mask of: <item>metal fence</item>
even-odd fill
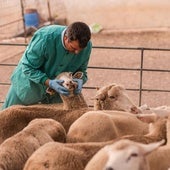
[[[28,10],[32,9],[37,10],[38,18],[37,17],[38,27],[40,27],[44,25],[51,24],[57,22],[59,22],[60,17],[64,15],[65,15],[63,7],[64,2],[63,2],[59,0],[44,0],[46,1],[38,0],[0,0],[0,17],[1,15],[0,24],[0,40],[2,40],[15,37],[22,35],[25,37],[25,43],[27,42],[26,40],[27,34],[28,34],[32,33],[32,29],[37,29],[36,27],[32,26],[26,26],[26,15],[24,14],[27,14]],[[64,25],[66,21],[63,19]]]
[[[144,82],[143,77],[144,72],[159,72],[169,74],[170,72],[170,70],[168,69],[157,69],[151,68],[151,69],[143,67],[144,60],[148,59],[146,58],[145,57],[145,52],[148,51],[153,51],[158,52],[156,51],[170,52],[170,49],[156,48],[143,48],[121,47],[113,47],[97,46],[93,46],[93,49],[98,50],[102,49],[109,50],[122,50],[126,52],[127,50],[134,51],[139,51],[140,53],[140,67],[138,68],[132,68],[120,67],[116,67],[98,66],[90,65],[89,64],[88,69],[97,70],[108,70],[127,71],[137,71],[139,74],[139,87],[137,88],[128,88],[126,89],[130,91],[134,91],[138,92],[139,96],[139,101],[138,105],[140,106],[142,102],[142,98],[143,92],[158,92],[163,93],[161,92],[170,93],[170,89],[164,89],[144,88],[143,85]],[[0,43],[0,46],[5,46],[3,45],[12,46],[27,46],[27,44],[7,43]],[[3,67],[12,67],[17,65],[17,63],[13,64],[4,64],[0,63],[0,66]],[[93,90],[97,87],[91,86],[84,86],[84,89],[91,90]],[[10,84],[6,82],[0,82],[0,85],[3,86],[9,86]],[[5,101],[0,101],[0,103],[3,103]],[[113,56],[112,56],[113,58],[115,57]],[[104,64],[104,61],[103,62]]]
[[[8,38],[14,35],[15,35],[22,30],[23,30],[23,20],[21,11],[21,7],[20,0],[15,0],[11,1],[5,0],[0,0],[0,17],[1,15],[0,24],[0,39],[3,39]]]

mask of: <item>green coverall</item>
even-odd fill
[[[22,57],[14,71],[11,77],[11,85],[7,95],[6,100],[2,108],[6,108],[12,105],[20,104],[23,105],[28,105],[40,103],[57,103],[62,102],[60,97],[58,93],[52,96],[48,95],[46,91],[45,81],[49,78],[49,79],[53,79],[62,72],[73,72],[80,71],[84,73],[83,80],[84,84],[87,80],[87,73],[86,71],[89,59],[91,53],[92,45],[91,41],[89,41],[86,47],[81,51],[77,54],[69,53],[65,48],[63,44],[63,36],[66,26],[53,25],[49,26],[46,26],[36,31],[25,51]]]

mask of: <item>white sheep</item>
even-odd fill
[[[58,122],[52,119],[33,119],[28,125],[28,126],[18,133],[7,139],[0,145],[0,170],[22,170],[26,161],[33,152],[46,143],[54,141],[65,142],[66,138],[66,134],[65,130],[62,125]]]
[[[141,113],[138,113],[137,116],[139,119],[148,123],[153,122],[159,119],[160,118],[168,118],[168,117],[170,114],[170,107],[166,106],[150,107],[147,105],[145,104],[139,107],[139,108],[141,111]]]
[[[155,107],[150,107],[146,104],[143,105],[138,108],[140,109],[142,114],[150,114],[154,113],[157,117],[162,117],[167,118],[170,114],[170,106],[164,106],[166,105]]]
[[[88,163],[86,167],[85,166],[85,170],[126,170],[149,170],[148,161],[147,163],[146,156],[155,150],[161,145],[164,143],[164,140],[159,142],[147,144],[143,144],[129,140],[119,140],[113,144],[105,146],[105,147],[98,151]]]
[[[148,123],[143,122],[138,119],[135,114],[127,113],[129,112],[113,111],[108,111],[104,110],[102,111],[91,111],[87,112],[84,114],[79,118],[71,125],[67,134],[67,142],[98,142],[110,140],[117,138],[124,135],[136,134],[144,134],[148,133],[148,129],[149,127]]]

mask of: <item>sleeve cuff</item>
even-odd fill
[[[49,78],[45,76],[45,77],[42,78],[40,82],[43,84],[45,84],[45,81]]]

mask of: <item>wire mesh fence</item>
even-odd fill
[[[22,35],[26,37],[28,33],[29,35],[33,30],[29,30],[32,26],[34,30],[37,27],[40,27],[45,24],[59,23],[66,24],[66,20],[65,17],[66,13],[64,5],[64,2],[61,0],[31,0],[0,0],[0,40],[6,39],[17,36]],[[35,28],[35,26],[35,22],[37,22],[37,24]]]

